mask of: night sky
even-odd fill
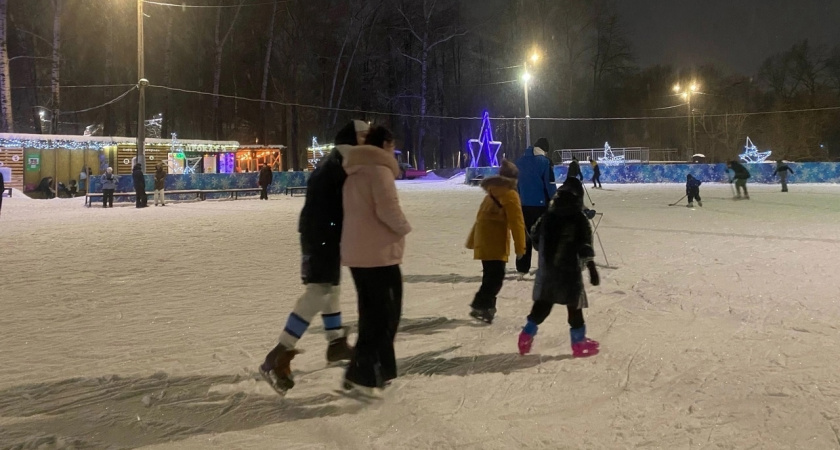
[[[754,76],[765,57],[789,48],[796,42],[806,38],[812,43],[830,48],[840,44],[840,0],[624,0],[617,2],[618,9],[630,34],[639,63],[642,67],[654,64],[673,64],[676,68],[713,62],[728,70]]]

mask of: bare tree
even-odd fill
[[[419,118],[417,128],[416,154],[418,159],[418,169],[425,170],[425,154],[423,146],[426,129],[426,117],[428,110],[428,102],[429,64],[432,52],[436,47],[460,36],[464,36],[467,32],[458,30],[457,26],[451,25],[436,26],[432,19],[437,11],[437,0],[423,0],[421,10],[411,18],[406,11],[405,3],[396,8],[404,20],[410,36],[414,38],[418,46],[418,53],[414,56],[401,51],[404,57],[420,66]]]
[[[59,117],[61,108],[60,85],[61,44],[61,18],[64,0],[53,0],[54,10],[53,25],[52,61],[51,84],[51,92],[53,115],[53,122],[52,133],[60,133],[60,121]]]
[[[6,23],[7,15],[7,0],[0,0],[0,131],[7,132],[14,132],[14,127],[13,112],[11,92],[11,85],[9,66],[9,61],[7,45],[7,27]]]
[[[214,36],[214,55],[213,104],[212,121],[214,138],[218,140],[222,139],[222,123],[220,111],[220,99],[219,95],[220,91],[221,77],[223,58],[223,49],[231,34],[245,0],[240,0],[234,12],[233,17],[224,34],[221,33],[223,13],[227,8],[217,8],[215,31]],[[219,6],[224,6],[224,0],[220,0]]]
[[[267,32],[267,36],[266,51],[263,66],[263,73],[260,99],[261,101],[259,118],[260,122],[259,127],[259,138],[261,142],[266,143],[266,105],[268,84],[270,73],[271,59],[274,46],[275,36],[275,25],[279,0],[275,0],[273,4]]]

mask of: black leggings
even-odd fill
[[[358,295],[358,336],[353,356],[346,371],[345,378],[354,383],[368,387],[384,387],[385,383],[398,375],[393,344],[401,316],[402,300],[402,277],[399,265],[372,268],[350,268]]]
[[[542,324],[549,315],[555,303],[543,301],[534,302],[530,313],[527,318],[530,321],[538,325]],[[582,309],[577,308],[571,305],[567,305],[568,321],[571,328],[579,328],[585,325]]]
[[[116,190],[112,189],[103,189],[103,207],[112,207],[113,205],[114,191]]]
[[[498,260],[490,260],[486,261],[482,261],[483,270],[482,283],[470,307],[478,309],[488,309],[495,308],[497,296],[503,286],[506,267],[506,262]]]

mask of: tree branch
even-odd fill
[[[396,9],[402,16],[405,20],[409,28],[408,29],[411,33],[418,41],[423,42],[422,38],[415,31],[411,22],[400,6]]]

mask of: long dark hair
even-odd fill
[[[386,142],[393,142],[395,138],[392,132],[386,128],[382,126],[377,126],[370,129],[366,138],[365,144],[379,147],[383,149]]]

